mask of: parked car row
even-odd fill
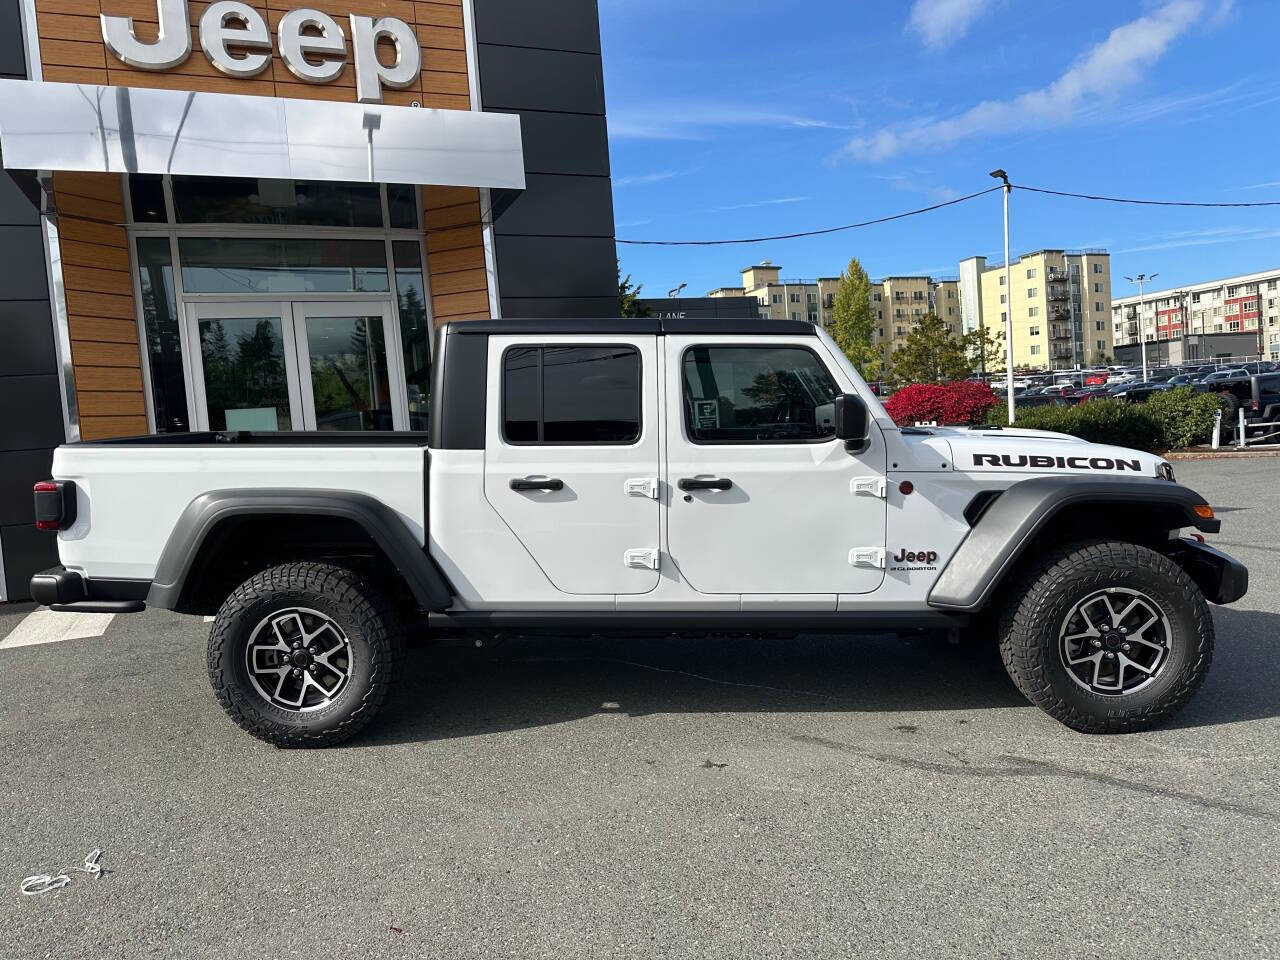
[[[1280,420],[1280,365],[1270,361],[1252,361],[1236,365],[1190,363],[1175,367],[1150,368],[1144,380],[1141,368],[1115,367],[1106,369],[1042,375],[1015,379],[1015,406],[1026,407],[1056,404],[1074,404],[1108,397],[1133,402],[1144,402],[1158,392],[1186,386],[1198,392],[1221,393],[1228,402],[1228,413],[1233,419],[1238,408],[1245,407],[1249,417],[1268,422]]]

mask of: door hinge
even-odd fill
[[[882,499],[886,497],[887,483],[885,477],[855,477],[851,479],[850,484],[851,492],[856,495],[863,494],[868,494]]]
[[[849,555],[849,562],[852,566],[868,568],[881,569],[886,568],[886,552],[884,548],[874,547],[876,548],[854,548]]]
[[[654,478],[633,478],[624,481],[624,491],[626,496],[643,497],[650,499],[658,499],[658,480]]]
[[[659,570],[659,550],[645,548],[628,550],[624,553],[624,564],[630,568]]]

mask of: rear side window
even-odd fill
[[[638,441],[641,431],[641,362],[637,349],[626,346],[533,346],[508,349],[503,358],[503,435],[507,443],[570,445],[593,444],[629,444]]]
[[[830,373],[814,353],[804,348],[779,346],[698,346],[686,351],[682,365],[684,410],[688,435],[695,444],[769,444],[824,441],[834,436],[834,401],[840,392]]]

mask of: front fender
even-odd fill
[[[1210,533],[1217,533],[1221,522],[1198,515],[1195,508],[1208,506],[1203,497],[1186,487],[1155,478],[1103,478],[1068,476],[1033,477],[1010,486],[988,507],[947,564],[928,596],[929,606],[959,612],[980,611],[1037,534],[1061,511],[1075,504],[1156,506],[1166,508],[1170,519],[1163,533],[1189,526]]]

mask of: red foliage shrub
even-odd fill
[[[985,422],[987,415],[999,402],[998,397],[987,384],[974,381],[958,381],[945,384],[913,384],[899,390],[884,403],[886,410],[896,423],[902,426],[923,422],[935,422],[942,424],[974,425]]]

